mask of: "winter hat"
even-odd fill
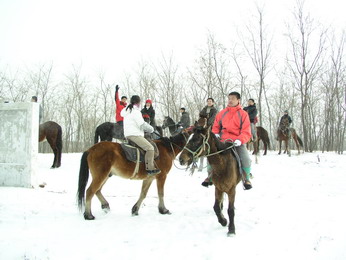
[[[147,99],[145,103],[149,103],[152,104],[152,100],[148,99]]]
[[[288,113],[288,110],[285,110],[284,113]]]

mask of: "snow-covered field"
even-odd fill
[[[104,188],[104,192],[112,210],[107,214],[101,210],[100,204],[96,197],[93,200],[94,221],[85,221],[76,204],[76,192],[81,154],[62,154],[62,167],[58,169],[50,169],[53,158],[53,154],[39,154],[39,182],[48,184],[43,188],[30,189],[20,188],[0,187],[0,259],[125,259],[291,259],[346,259],[346,212],[345,208],[346,196],[346,155],[337,155],[333,153],[306,153],[298,156],[296,151],[292,151],[292,157],[277,154],[272,150],[268,155],[259,157],[259,164],[253,164],[253,190],[245,191],[238,184],[236,200],[236,237],[227,237],[227,229],[219,224],[213,211],[214,195],[214,188],[206,188],[200,185],[206,175],[206,170],[196,173],[191,177],[188,172],[173,167],[168,177],[165,188],[165,203],[172,215],[159,215],[157,207],[158,201],[154,182],[139,212],[139,216],[131,217],[131,208],[137,200],[141,189],[141,181],[132,181],[111,177]]]

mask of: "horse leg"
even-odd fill
[[[101,203],[101,207],[105,212],[109,212],[110,211],[110,207],[108,201],[106,200],[101,192],[102,188],[103,188],[104,184],[103,184],[100,189],[96,192],[96,195],[99,200]]]
[[[266,155],[267,153],[267,143],[266,142],[262,140],[264,147],[264,154],[262,155]],[[258,143],[258,145],[259,145],[259,144]]]
[[[54,141],[55,140],[53,140],[50,138],[48,139],[47,140],[50,145],[52,150],[53,150],[54,155],[53,166],[52,164],[51,168],[57,168],[58,166],[57,167],[58,163],[58,150]]]
[[[222,226],[226,226],[227,224],[227,219],[223,216],[222,212],[223,204],[223,192],[215,188],[215,201],[214,206],[213,208],[216,215],[218,219],[218,221]]]
[[[296,137],[295,136],[294,140],[298,150],[298,156],[300,153],[300,146],[298,141]]]
[[[229,203],[228,208],[229,223],[228,228],[228,236],[235,234],[235,229],[234,218],[235,214],[234,210],[235,194],[236,194],[235,185],[228,194]]]
[[[171,214],[169,210],[165,207],[164,200],[164,187],[167,175],[165,173],[165,175],[161,173],[161,174],[156,177],[158,193],[159,200],[159,204],[158,208],[160,213],[163,214]]]
[[[92,220],[96,218],[92,215],[91,208],[91,202],[93,197],[97,192],[98,194],[97,198],[98,197],[100,200],[99,194],[100,195],[106,203],[105,206],[108,203],[104,198],[100,191],[102,187],[107,179],[107,176],[106,178],[102,178],[103,175],[102,174],[97,178],[93,179],[89,187],[86,192],[85,208],[84,217],[87,220]],[[102,204],[102,202],[100,199],[101,202]]]
[[[140,196],[138,200],[134,206],[132,208],[132,215],[138,215],[138,212],[141,205],[146,196],[151,184],[153,180],[153,178],[148,178],[150,179],[143,180],[141,192]]]
[[[281,148],[282,142],[283,141],[279,140],[279,153],[278,153],[280,156],[281,152]]]

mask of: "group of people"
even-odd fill
[[[231,92],[228,96],[228,104],[226,108],[218,112],[214,105],[214,99],[210,97],[207,100],[207,104],[200,112],[200,116],[207,118],[207,125],[212,127],[212,132],[223,142],[232,142],[239,156],[241,164],[241,168],[243,176],[243,184],[245,189],[251,189],[252,185],[250,181],[251,169],[251,160],[245,144],[251,140],[255,142],[256,136],[257,110],[254,99],[250,98],[246,107],[242,108],[241,103],[241,95],[237,92]],[[135,143],[145,151],[146,151],[145,158],[146,169],[149,176],[153,176],[160,173],[160,171],[155,164],[154,159],[154,148],[147,139],[144,138],[144,132],[152,133],[156,124],[155,121],[155,112],[150,99],[146,100],[144,108],[140,109],[141,100],[139,96],[135,95],[131,97],[129,105],[127,102],[127,96],[122,96],[120,100],[118,92],[119,88],[117,84],[115,93],[116,111],[116,120],[118,124],[123,124],[125,137]],[[183,128],[190,127],[190,118],[184,107],[180,108],[181,117],[177,125]],[[201,184],[206,187],[212,184],[212,172],[209,165],[207,165],[208,171],[208,178]],[[290,124],[292,121],[286,110],[284,117],[289,117]],[[143,119],[149,118],[149,123]]]

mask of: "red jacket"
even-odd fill
[[[123,121],[123,117],[120,114],[121,110],[127,106],[127,103],[125,103],[121,101],[120,101],[118,92],[117,91],[115,96],[116,110],[116,122]]]
[[[217,114],[211,131],[215,134],[220,134],[221,140],[222,142],[227,141],[227,139],[231,139],[231,141],[235,141],[237,139],[241,140],[242,145],[246,143],[250,140],[251,136],[251,129],[249,117],[248,113],[242,109],[243,108],[239,105],[235,107],[227,107],[221,111]],[[222,117],[222,129],[220,133],[220,121]],[[227,112],[227,114],[223,114]]]

